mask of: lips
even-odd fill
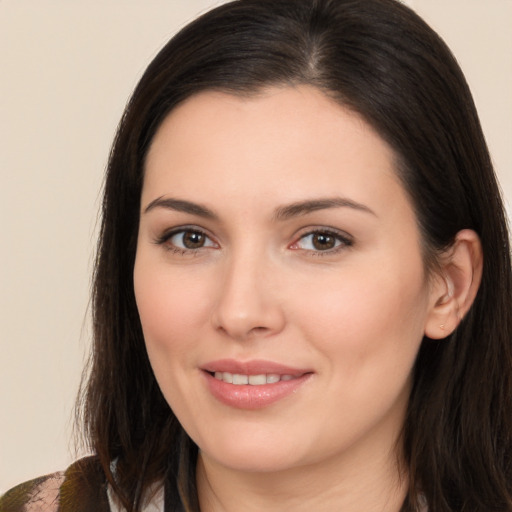
[[[208,363],[201,368],[205,377],[208,388],[214,397],[225,405],[242,409],[259,409],[270,405],[296,392],[311,376],[313,372],[307,369],[298,369],[268,361],[258,360],[243,362],[232,360],[219,360]]]
[[[215,372],[214,375],[215,378],[224,382],[235,385],[257,385],[274,384],[280,381],[285,381],[292,380],[297,377],[287,374],[281,375],[274,373],[251,375],[226,372]]]

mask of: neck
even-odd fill
[[[407,491],[407,477],[400,473],[398,459],[395,453],[373,453],[370,462],[364,457],[346,459],[343,463],[335,459],[270,473],[239,471],[224,467],[200,452],[198,460],[197,481],[201,512],[238,512],[243,508],[244,512],[254,512],[258,511],[275,512],[286,510],[300,512],[341,510],[345,512],[399,512]]]

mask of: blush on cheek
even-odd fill
[[[157,262],[146,262],[142,260],[139,267],[136,263],[134,274],[134,283],[136,302],[143,327],[147,330],[153,332],[161,331],[166,333],[170,330],[193,325],[200,313],[201,303],[197,298],[197,287],[191,282],[181,282],[182,280],[170,273]]]
[[[419,276],[404,276],[403,282],[397,280],[390,283],[382,279],[382,275],[368,275],[363,279],[356,280],[348,279],[338,282],[338,290],[329,289],[330,293],[324,293],[313,296],[308,295],[308,300],[311,305],[309,312],[315,320],[314,324],[315,334],[312,339],[322,339],[322,343],[330,345],[335,352],[340,350],[356,365],[371,354],[379,356],[382,352],[401,350],[401,346],[417,345],[417,341],[422,339],[422,320],[424,316],[426,303],[426,289],[420,281]],[[419,282],[417,287],[411,286],[411,282]],[[375,284],[384,281],[379,285]]]

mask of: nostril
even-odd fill
[[[279,304],[267,298],[253,295],[250,301],[247,297],[242,298],[226,293],[220,301],[215,306],[211,318],[211,322],[216,332],[223,336],[227,336],[235,340],[240,341],[252,339],[259,336],[266,336],[272,333],[276,333],[281,331],[285,324],[284,316]]]

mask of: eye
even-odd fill
[[[198,249],[206,246],[213,245],[210,240],[203,232],[190,230],[186,230],[176,233],[169,238],[168,241],[177,247],[187,249]]]
[[[298,249],[315,252],[334,252],[338,249],[352,245],[352,240],[347,235],[343,235],[339,233],[328,230],[315,230],[315,231],[307,233],[300,237],[291,247],[291,249]]]
[[[181,229],[168,232],[156,240],[157,244],[168,246],[169,249],[181,252],[195,251],[204,248],[213,247],[217,247],[217,244],[205,233],[199,229],[187,228],[181,228]]]

